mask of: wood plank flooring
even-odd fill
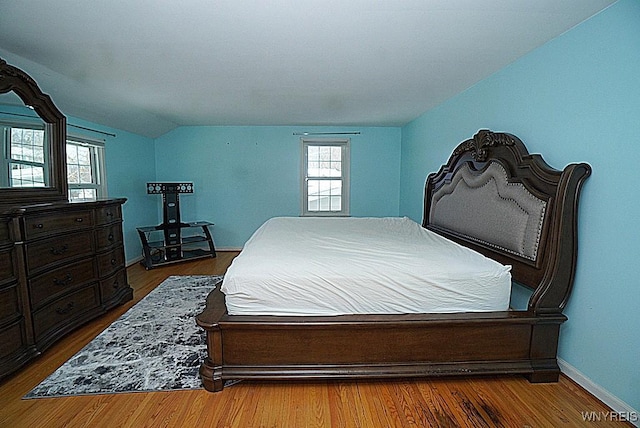
[[[135,290],[133,300],[70,334],[20,371],[0,384],[0,427],[16,428],[27,427],[320,427],[541,427],[631,426],[611,419],[610,409],[563,375],[557,384],[531,384],[522,377],[498,377],[352,382],[316,382],[310,383],[242,382],[217,393],[209,393],[204,390],[84,396],[23,400],[24,395],[166,278],[171,275],[223,274],[236,253],[219,251],[217,258],[165,266],[148,271],[136,264],[128,269],[129,281]],[[600,419],[598,423],[585,421],[583,413]]]

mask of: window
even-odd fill
[[[48,154],[45,148],[45,132],[42,127],[27,125],[15,125],[4,123],[0,125],[1,134],[0,139],[4,149],[0,187],[40,187],[48,185]]]
[[[106,189],[106,182],[104,158],[104,143],[71,137],[67,141],[66,149],[67,157],[67,172],[69,196],[69,201],[88,201],[107,196]]]
[[[302,139],[303,150],[302,215],[329,216],[344,216],[349,215],[349,140],[320,140]]]

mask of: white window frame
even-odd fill
[[[86,147],[90,149],[92,177],[92,183],[68,183],[69,199],[73,200],[71,196],[71,190],[80,189],[96,189],[96,198],[104,198],[108,196],[107,189],[106,170],[105,147],[104,141],[75,135],[67,135],[66,145],[74,145]],[[81,199],[84,200],[92,200],[90,199]],[[67,175],[69,173],[67,168]]]
[[[301,182],[301,212],[302,216],[350,216],[350,139],[327,139],[301,138],[302,155]],[[308,169],[308,146],[337,146],[341,148],[341,176],[337,177],[330,177],[310,176]],[[341,180],[342,184],[341,195],[341,209],[332,211],[326,210],[309,210],[308,180]]]
[[[49,152],[47,149],[47,129],[40,124],[34,124],[29,122],[9,121],[2,120],[0,123],[0,145],[2,148],[2,162],[0,165],[0,186],[5,187],[32,187],[30,186],[11,186],[10,167],[11,164],[16,164],[35,167],[43,169],[43,183],[36,186],[39,187],[48,186],[50,178],[48,173],[49,169]],[[44,139],[45,143],[43,147],[43,162],[38,162],[15,159],[11,158],[10,148],[11,140],[11,128],[17,128],[29,130],[44,131]]]

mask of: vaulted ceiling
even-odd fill
[[[326,125],[401,126],[571,28],[615,2],[610,0],[173,0],[120,0],[98,1],[74,0],[0,0],[0,57],[30,73],[65,114],[154,138],[176,127],[187,125]]]

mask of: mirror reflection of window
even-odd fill
[[[3,153],[2,171],[0,182],[0,187],[43,187],[48,185],[48,174],[44,173],[48,170],[48,155],[45,142],[45,132],[43,128],[35,126],[4,123],[0,123],[2,153]]]

